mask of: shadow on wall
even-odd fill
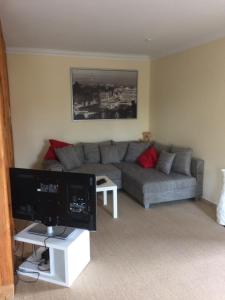
[[[48,140],[44,140],[43,145],[40,152],[39,153],[35,161],[31,166],[32,169],[42,169],[42,162],[45,155],[49,147],[49,142]]]
[[[202,200],[197,200],[194,202],[196,206],[200,210],[211,219],[214,221],[216,221],[217,220],[216,215],[216,206],[215,204],[204,199],[200,199]]]

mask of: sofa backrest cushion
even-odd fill
[[[110,145],[111,143],[111,141],[103,141],[105,142],[97,143],[83,143],[84,154],[85,162],[88,163],[100,163],[100,151],[99,146],[102,145]]]
[[[100,144],[101,161],[103,164],[118,163],[120,162],[120,159],[117,145],[103,145],[105,144],[101,145]]]
[[[85,143],[83,144],[84,154],[85,162],[90,163],[99,163],[100,161],[100,154],[99,150],[98,143]]]
[[[191,162],[193,150],[190,148],[186,148],[182,147],[172,146],[171,148],[171,152],[176,154],[172,167],[172,171],[175,172],[190,176],[191,176]]]
[[[78,143],[74,145],[73,145],[76,149],[77,153],[78,152],[80,159],[82,162],[83,164],[85,160],[84,154],[83,145],[82,143]]]
[[[174,159],[176,155],[175,153],[170,153],[163,150],[160,153],[157,165],[156,164],[156,169],[168,175],[169,175],[171,170]]]
[[[118,150],[119,158],[120,161],[123,161],[126,155],[129,143],[128,141],[119,141],[117,142],[113,141],[113,145],[116,145]]]
[[[61,163],[66,171],[72,170],[72,169],[80,167],[82,164],[82,160],[81,162],[79,148],[72,145],[71,146],[67,146],[62,148],[56,148],[55,151],[58,158]]]
[[[163,144],[155,141],[153,144],[156,149],[158,152],[159,153],[163,150],[167,152],[171,151],[170,150],[171,145],[170,147],[170,145]]]
[[[129,142],[127,153],[125,157],[125,161],[128,162],[135,162],[137,159],[151,144],[150,142],[131,142],[130,144]]]

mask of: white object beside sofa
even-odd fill
[[[219,200],[217,207],[217,222],[221,225],[225,226],[225,169],[221,169],[223,177],[223,184]]]

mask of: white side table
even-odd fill
[[[41,246],[36,250],[36,257],[41,257],[41,253],[46,249],[45,246],[49,249],[49,271],[40,271],[37,264],[35,264],[35,259],[32,255],[24,262],[19,266],[18,273],[19,274],[46,281],[52,283],[68,287],[71,286],[74,281],[90,261],[90,235],[88,230],[75,229],[65,240],[51,237],[46,240],[45,236],[32,234],[27,231],[37,224],[32,224],[17,234],[13,238],[17,241]]]
[[[103,178],[107,181],[106,182],[98,186],[96,185],[96,193],[103,192],[103,204],[106,205],[107,205],[107,193],[108,191],[112,191],[113,195],[113,218],[118,218],[118,212],[117,195],[117,185],[112,182],[107,176],[97,176],[96,179],[96,181]]]

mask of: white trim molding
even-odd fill
[[[25,54],[40,55],[61,56],[79,57],[90,58],[111,59],[132,60],[150,60],[150,56],[146,55],[139,55],[111,53],[97,52],[84,52],[61,50],[52,49],[34,48],[29,48],[11,47],[7,47],[7,50],[6,48],[8,54]]]

